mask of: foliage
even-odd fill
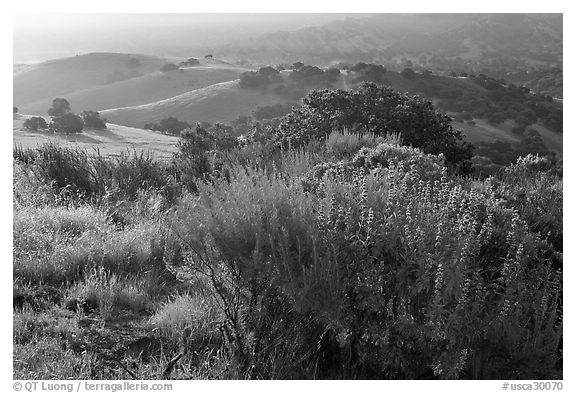
[[[431,102],[422,99],[401,94],[387,87],[366,83],[357,90],[324,90],[311,92],[304,98],[302,107],[296,109],[283,118],[276,132],[276,142],[281,145],[299,146],[315,138],[324,139],[335,129],[347,128],[353,130],[360,129],[378,136],[398,132],[406,144],[423,149],[427,153],[438,154],[443,153],[448,163],[455,164],[465,163],[471,156],[471,145],[462,142],[462,134],[452,128],[450,118],[435,110]]]
[[[386,80],[384,76],[386,73],[386,69],[382,65],[370,64],[360,62],[349,68],[349,69],[357,74],[353,80],[356,83],[364,81],[365,82],[371,82],[379,84],[384,84]]]
[[[333,131],[326,140],[326,152],[328,156],[333,157],[339,160],[352,157],[363,147],[374,147],[379,143],[384,142],[384,140],[390,138],[377,137],[369,133],[362,134],[358,133],[352,133],[346,130],[342,131],[343,132]],[[399,136],[397,136],[397,141],[399,142]]]
[[[251,71],[243,73],[240,79],[240,87],[250,89],[269,90],[281,96],[292,100],[301,98],[311,89],[315,88],[332,86],[340,77],[340,70],[336,68],[331,68],[324,70],[319,67],[301,64],[303,66],[293,67],[291,72],[287,78],[282,76],[278,70],[272,67],[268,66],[260,68],[257,72]]]
[[[278,103],[280,104],[276,104],[268,106],[258,106],[255,110],[253,115],[254,119],[258,120],[271,119],[283,116],[290,112],[293,107],[298,105],[294,103],[288,103],[284,104]]]
[[[32,165],[35,174],[47,184],[50,184],[55,193],[65,195],[69,198],[95,200],[106,197],[116,201],[125,199],[134,200],[137,196],[139,190],[147,190],[151,188],[165,191],[168,197],[170,193],[170,179],[168,175],[167,165],[156,161],[151,153],[125,152],[113,158],[107,158],[97,154],[92,156],[85,151],[60,146],[56,144],[47,144],[35,149],[14,148],[14,159],[28,165]]]
[[[538,234],[543,242],[543,246],[550,251],[549,257],[555,267],[562,267],[563,237],[563,209],[562,198],[563,188],[562,175],[557,162],[547,157],[542,157],[530,154],[517,159],[516,163],[507,167],[494,179],[495,189],[498,194],[512,206],[514,206],[533,232]]]
[[[268,78],[267,74],[262,74],[258,72],[250,71],[246,71],[248,72],[243,73],[240,79],[240,87],[244,88],[253,89],[265,89],[268,85],[270,83],[270,79]]]
[[[361,154],[365,163],[374,162],[367,157],[391,157],[384,171],[378,158],[375,169],[346,171],[337,168],[333,176],[323,176],[319,192],[308,194],[288,172],[267,173],[253,170],[234,170],[229,182],[221,180],[199,185],[199,195],[185,199],[171,221],[187,252],[183,267],[208,277],[226,320],[225,334],[237,365],[247,378],[271,378],[280,376],[272,366],[281,360],[292,376],[371,378],[544,378],[557,373],[562,332],[561,274],[539,246],[540,234],[532,231],[515,207],[507,207],[487,182],[485,190],[472,189],[449,176],[433,156],[423,157],[417,152],[391,146],[376,155]],[[414,164],[429,159],[435,170]],[[270,346],[283,350],[269,353]]]
[[[200,65],[200,62],[195,58],[190,58],[185,61],[179,63],[179,66],[182,67],[188,67],[193,66]]]
[[[48,109],[48,115],[51,116],[56,116],[56,117],[65,115],[70,113],[71,111],[70,104],[66,99],[62,98],[55,98],[52,103],[52,107]]]
[[[210,302],[210,298],[200,295],[196,295],[188,293],[179,294],[161,304],[149,321],[151,327],[159,329],[160,333],[166,336],[170,336],[176,338],[180,336],[185,328],[193,328],[196,338],[202,338],[206,339],[213,335],[216,335],[217,329],[215,321],[221,320],[217,314],[219,309]]]
[[[143,128],[174,135],[179,135],[183,130],[191,128],[190,124],[184,121],[180,121],[174,117],[169,117],[167,118],[161,119],[159,123],[146,123]]]
[[[84,123],[81,117],[72,113],[68,113],[57,117],[53,117],[49,125],[50,131],[57,133],[66,133],[64,134],[78,133],[82,132],[84,127]]]
[[[147,307],[151,297],[146,292],[146,282],[138,277],[124,280],[119,276],[108,271],[102,267],[98,268],[93,268],[87,272],[83,281],[78,283],[70,289],[67,303],[73,310],[84,305],[93,305],[104,319],[110,319],[115,313],[126,310],[137,313],[143,310]]]
[[[101,130],[106,129],[106,119],[101,118],[99,113],[95,111],[83,111],[81,115],[84,123],[85,127],[90,129]]]
[[[27,129],[33,131],[37,131],[41,129],[47,129],[48,125],[43,117],[34,116],[24,121],[23,126]]]

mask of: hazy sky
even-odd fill
[[[14,18],[14,63],[32,62],[96,51],[125,52],[143,53],[161,55],[185,55],[186,51],[224,43],[234,39],[252,37],[279,30],[293,30],[304,27],[324,24],[334,20],[350,17],[361,17],[366,14],[16,14]]]

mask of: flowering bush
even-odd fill
[[[290,377],[463,378],[541,378],[562,375],[558,365],[562,332],[561,272],[542,251],[540,234],[533,231],[515,207],[507,205],[489,182],[479,188],[449,177],[440,157],[425,156],[415,150],[381,145],[376,150],[362,153],[362,162],[369,167],[329,163],[333,174],[322,176],[317,193],[307,193],[296,174],[235,169],[228,181],[219,180],[199,186],[199,195],[187,197],[173,214],[172,225],[188,252],[182,270],[210,277],[214,292],[227,318],[225,328],[230,350],[235,353],[242,372],[249,377]],[[381,155],[390,158],[384,169]],[[282,374],[274,367],[283,362]]]

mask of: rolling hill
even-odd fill
[[[102,116],[114,123],[135,127],[141,127],[148,122],[155,122],[171,116],[190,123],[201,122],[227,122],[235,119],[240,115],[250,114],[256,107],[288,102],[289,100],[273,93],[240,88],[238,80],[214,84],[204,88],[198,89],[167,99],[147,104],[105,110],[100,112]]]
[[[179,70],[168,72],[159,71],[162,66],[168,62],[179,63],[181,59],[170,59],[148,56],[126,54],[96,53],[87,55],[51,61],[35,65],[14,65],[14,83],[13,100],[22,113],[44,115],[50,107],[53,99],[57,97],[66,98],[71,104],[72,110],[79,113],[85,110],[98,110],[145,104],[173,97],[188,91],[235,79],[247,69],[230,65],[217,59],[203,59],[200,65],[192,67],[184,67]]]
[[[191,90],[209,86],[216,83],[237,79],[245,69],[220,64],[186,68],[168,73],[156,71],[126,80],[104,85],[94,86],[63,95],[71,104],[72,110],[79,113],[85,110],[93,110],[100,111],[105,109],[146,104],[176,96]],[[50,97],[19,106],[22,112],[40,115],[45,114],[48,108],[50,108],[53,97]]]
[[[178,63],[180,59],[165,59],[125,54],[105,54],[99,53],[32,65],[14,65],[14,97],[33,97],[32,91],[45,98],[32,98],[26,104],[15,102],[21,113],[45,115],[54,96],[64,96],[70,103],[74,112],[79,113],[83,110],[96,110],[111,123],[109,131],[101,132],[89,130],[80,135],[51,137],[44,133],[32,133],[23,129],[15,119],[14,140],[18,143],[29,144],[56,138],[85,147],[100,147],[115,154],[129,146],[157,150],[163,154],[173,148],[165,146],[176,143],[176,138],[141,129],[145,124],[171,117],[193,124],[197,122],[224,123],[237,119],[241,115],[251,115],[256,108],[297,101],[298,97],[282,94],[277,87],[295,88],[302,96],[306,91],[323,86],[334,88],[352,88],[362,81],[376,81],[402,92],[421,95],[432,101],[437,108],[448,113],[455,118],[454,125],[463,131],[467,139],[474,143],[501,141],[517,145],[523,143],[522,134],[514,130],[527,113],[538,107],[537,113],[545,113],[528,127],[538,132],[549,150],[562,154],[561,124],[553,123],[548,111],[562,104],[531,102],[530,94],[516,89],[511,93],[508,86],[489,78],[485,80],[474,77],[459,77],[426,72],[414,72],[410,75],[366,64],[342,70],[338,77],[326,85],[322,85],[322,70],[308,66],[298,70],[293,78],[292,71],[284,70],[263,87],[248,87],[239,82],[246,69],[215,59],[202,59],[201,64],[169,72],[161,72],[157,69],[168,61]],[[108,71],[127,66],[130,61],[139,63],[137,69],[143,73],[123,80],[103,84],[102,79]],[[48,90],[61,92],[67,89],[68,93],[48,96],[29,83],[42,78],[47,79]],[[67,88],[64,79],[69,70],[71,83]],[[498,114],[502,119],[490,119]],[[550,123],[556,127],[553,132]]]
[[[124,79],[138,76],[157,71],[170,60],[158,57],[133,54],[105,53],[93,53],[85,55],[54,60],[32,65],[15,67],[13,79],[14,89],[13,94],[14,104],[23,107],[28,104],[43,99],[51,99],[78,91]],[[137,59],[133,63],[129,63],[131,59]]]

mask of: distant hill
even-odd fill
[[[414,58],[424,55],[428,58],[435,56],[480,60],[491,57],[512,57],[528,61],[553,63],[562,61],[562,14],[379,14],[363,18],[350,18],[329,23],[323,26],[306,28],[291,32],[277,32],[249,40],[238,41],[222,48],[219,54],[241,54],[248,58],[275,57],[280,60],[289,61],[299,60],[314,64],[320,64],[332,61],[391,60],[403,56]]]
[[[141,127],[148,122],[157,122],[164,118],[175,117],[181,121],[185,121],[189,123],[202,122],[227,122],[235,119],[239,116],[251,113],[257,107],[287,102],[289,100],[273,93],[239,88],[239,82],[235,80],[216,84],[203,88],[195,90],[167,99],[148,104],[105,110],[100,112],[102,116],[115,123],[136,127]]]
[[[363,18],[353,18],[332,22],[323,26],[306,28],[290,32],[278,32],[247,40],[240,40],[217,49],[220,56],[263,63],[289,63],[300,61],[310,64],[326,65],[341,62],[354,63],[360,61],[380,63],[388,67],[415,67],[462,72],[484,73],[494,77],[501,77],[506,74],[544,69],[551,67],[562,68],[563,53],[562,14],[380,14]]]
[[[85,110],[100,110],[112,108],[145,104],[169,98],[193,90],[209,86],[213,84],[237,79],[246,69],[220,64],[211,64],[185,68],[178,71],[166,72],[154,71],[141,76],[103,85],[91,86],[87,88],[56,96],[62,96],[70,102],[73,111],[78,112]],[[46,113],[55,95],[43,99],[18,105],[22,112],[41,115]],[[15,91],[19,90],[17,85]]]
[[[158,57],[133,54],[103,53],[93,53],[85,55],[49,61],[24,67],[14,68],[15,72],[13,78],[14,86],[13,97],[15,105],[24,108],[28,104],[44,99],[51,99],[78,91],[158,71],[162,65],[171,60]]]
[[[30,115],[15,115],[13,122],[13,144],[25,147],[35,147],[50,142],[93,151],[97,149],[104,155],[118,155],[133,149],[140,151],[149,151],[159,158],[169,158],[175,150],[178,138],[147,130],[107,123],[107,130],[84,130],[79,134],[62,135],[39,131],[33,132],[23,128],[23,123]],[[46,116],[46,121],[51,120]]]

